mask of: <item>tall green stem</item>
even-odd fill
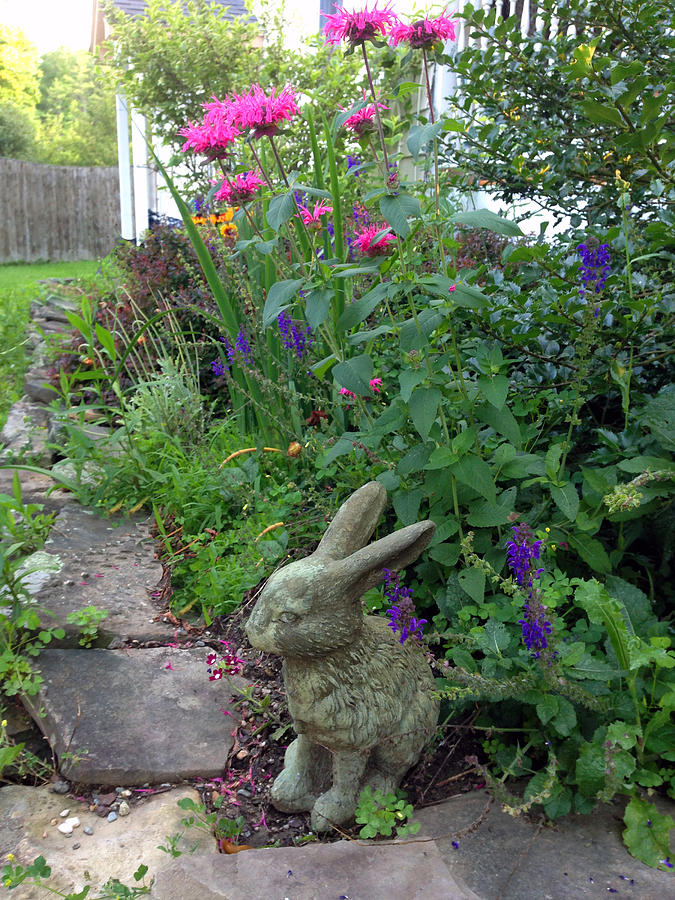
[[[368,81],[373,99],[377,128],[382,148],[384,162],[387,174],[389,174],[389,165],[383,128],[379,110],[378,102],[375,90],[366,50],[365,43],[362,43],[362,49],[363,57]]]

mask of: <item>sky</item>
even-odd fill
[[[93,0],[0,0],[0,23],[20,27],[31,41],[36,44],[40,55],[64,45],[72,50],[89,48],[92,20]],[[314,3],[303,0],[285,0],[290,20],[309,32],[314,30],[318,14],[313,12]],[[418,4],[424,9],[424,0],[416,4],[411,0],[394,0],[393,6],[399,13]],[[344,5],[347,9],[360,8],[363,4],[357,0],[345,0]],[[433,6],[434,0],[426,5]]]

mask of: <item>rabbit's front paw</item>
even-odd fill
[[[286,768],[276,777],[271,790],[271,798],[274,805],[279,811],[292,813],[312,810],[318,795],[311,792],[311,785],[310,780],[302,776],[297,769]]]
[[[318,832],[331,830],[332,826],[340,826],[350,823],[354,818],[356,807],[356,801],[351,795],[347,796],[334,787],[319,797],[313,807],[311,817],[311,827]]]

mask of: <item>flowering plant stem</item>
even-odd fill
[[[368,59],[365,43],[362,43],[362,49],[363,57],[368,81],[373,99],[375,115],[378,133],[382,149],[386,173],[389,173],[389,164],[383,128],[378,103]]]

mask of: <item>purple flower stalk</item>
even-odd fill
[[[538,540],[533,541],[534,534],[526,523],[512,526],[514,538],[506,542],[507,563],[513,572],[519,586],[532,587],[532,566],[533,560],[539,560],[542,541]],[[538,578],[543,569],[537,569],[533,576]]]
[[[250,366],[253,366],[252,352],[250,344],[244,331],[240,330],[235,341],[235,349],[240,355],[246,364]]]
[[[587,292],[598,294],[604,289],[606,280],[611,270],[611,260],[608,244],[597,244],[596,240],[591,238],[586,243],[582,243],[576,247],[581,260],[579,270],[582,286],[579,290],[580,296],[585,296]]]
[[[395,634],[400,631],[399,643],[403,644],[408,638],[418,641],[422,638],[422,626],[427,623],[427,619],[418,619],[414,617],[415,609],[411,589],[400,584],[400,576],[388,569],[383,569],[385,584],[385,596],[393,606],[386,611],[390,618],[389,625]]]
[[[522,639],[528,650],[538,659],[542,651],[549,647],[547,638],[552,632],[552,626],[546,617],[546,608],[539,599],[539,589],[535,584],[544,570],[536,565],[540,557],[542,540],[534,540],[534,534],[526,522],[513,526],[513,539],[506,542],[507,564],[514,574],[519,586],[528,590],[528,602],[524,604],[525,617],[517,621],[521,626]]]
[[[353,157],[350,155],[347,156],[347,173],[361,164],[361,161],[357,157]],[[355,171],[352,174],[357,177],[360,177],[361,172]]]
[[[299,328],[288,313],[289,312],[285,311],[278,316],[278,326],[281,334],[284,347],[295,352],[296,356],[300,360],[309,353],[309,348],[314,340],[309,325],[304,330]]]

